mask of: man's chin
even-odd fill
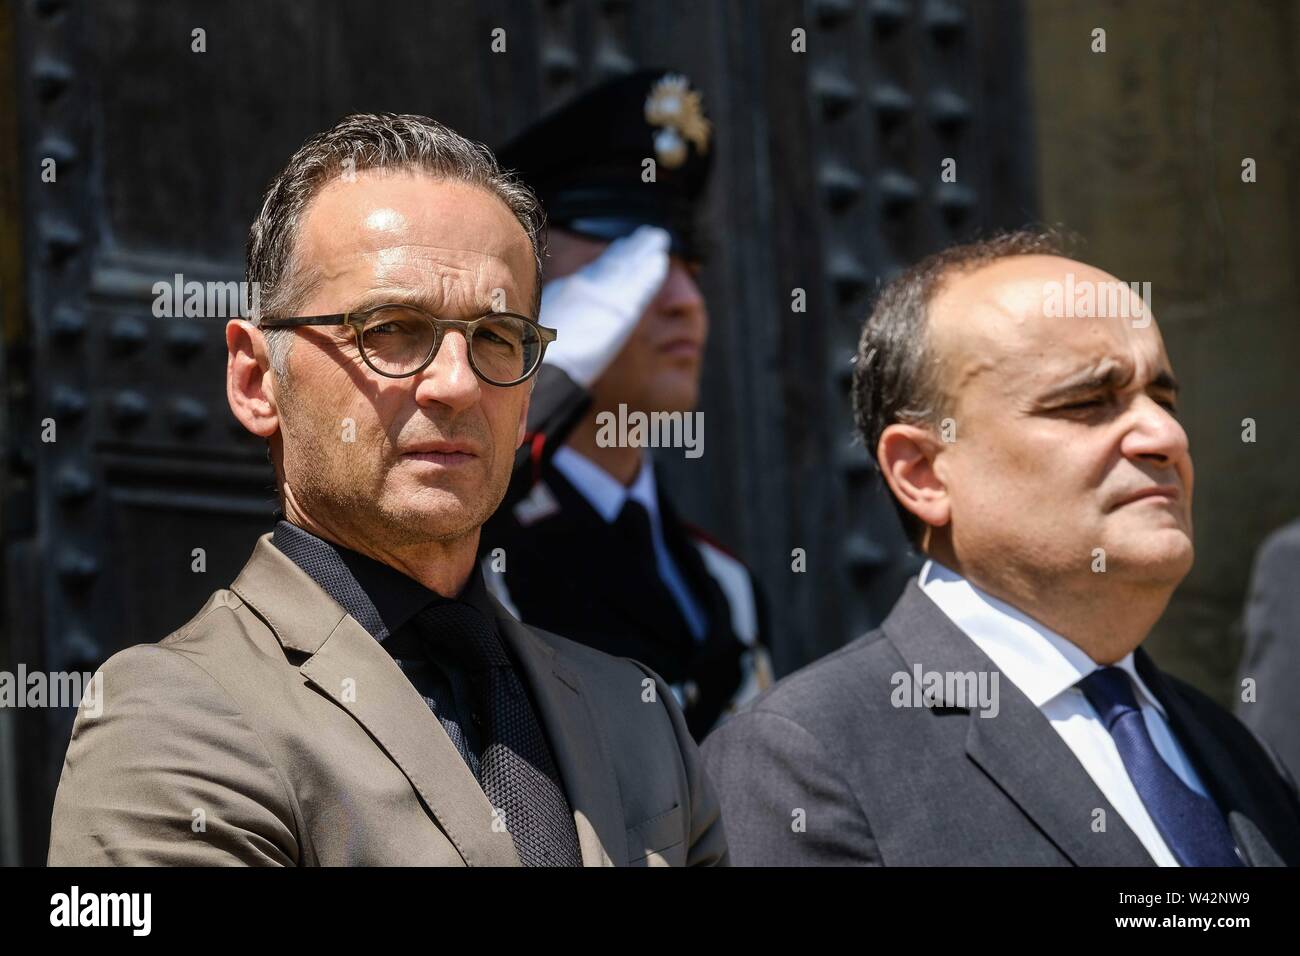
[[[466,521],[466,516],[462,513],[449,514],[439,512],[413,511],[409,510],[394,516],[397,520],[394,530],[399,540],[407,544],[449,542],[457,541],[480,530],[481,523]]]
[[[401,530],[401,536],[407,540],[443,541],[462,537],[477,530],[493,512],[483,498],[481,486],[468,494],[447,488],[423,487],[399,497],[390,506],[383,509],[390,528]]]
[[[1108,569],[1121,571],[1135,578],[1152,582],[1176,585],[1190,572],[1194,562],[1194,548],[1190,535],[1181,528],[1160,528],[1140,533],[1132,540],[1108,554]]]

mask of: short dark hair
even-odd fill
[[[535,270],[532,309],[535,315],[540,299],[541,273],[545,242],[544,213],[533,192],[514,175],[502,169],[487,146],[471,141],[431,118],[412,114],[358,113],[345,116],[335,126],[308,139],[294,154],[268,187],[260,211],[250,230],[247,248],[247,281],[258,284],[261,309],[252,319],[259,324],[263,316],[294,309],[307,290],[310,279],[303,275],[296,260],[298,234],[304,212],[325,185],[339,175],[373,169],[421,171],[440,179],[458,181],[481,188],[505,203],[527,235],[534,254]],[[292,338],[288,330],[266,330],[268,344],[277,373],[284,373],[284,358]]]
[[[940,380],[938,359],[930,346],[927,323],[930,304],[950,274],[972,270],[1000,259],[1023,255],[1067,255],[1068,238],[1057,231],[1021,229],[950,247],[925,257],[883,284],[863,328],[854,360],[852,383],[853,412],[857,430],[873,463],[882,432],[893,423],[937,426],[951,404]],[[926,525],[890,495],[904,529],[914,546],[919,548]]]

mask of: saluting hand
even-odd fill
[[[611,243],[599,257],[573,274],[552,280],[543,287],[540,323],[555,328],[559,334],[545,354],[545,363],[561,369],[578,385],[589,389],[614,360],[668,274],[670,237],[664,229],[643,225],[630,234]]]

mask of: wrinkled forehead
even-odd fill
[[[947,372],[945,378],[954,390],[976,383],[1011,390],[1029,389],[1090,368],[1116,365],[1146,379],[1169,367],[1164,345],[1148,301],[1150,292],[1140,283],[1129,283],[1085,263],[1053,256],[1018,256],[949,277],[931,304],[928,326],[931,344]]]
[[[350,181],[341,178],[324,187],[306,212],[299,240],[299,261],[316,276],[319,291],[346,296],[390,291],[406,300],[426,299],[434,308],[503,308],[524,311],[531,303],[536,265],[531,243],[519,222],[501,200],[479,187],[418,174],[365,171]]]

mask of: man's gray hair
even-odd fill
[[[253,322],[259,326],[264,316],[293,314],[310,293],[318,277],[300,261],[297,239],[304,212],[321,189],[335,177],[373,169],[421,171],[437,178],[475,185],[500,199],[518,220],[532,245],[536,266],[532,311],[535,316],[540,304],[542,262],[544,253],[544,213],[531,190],[510,173],[503,171],[487,147],[471,141],[434,120],[420,115],[383,113],[347,115],[332,128],[306,140],[268,187],[259,213],[250,230],[247,249],[247,280],[258,292]],[[293,334],[290,329],[267,329],[265,333],[273,369],[283,378]]]
[[[942,386],[940,362],[932,347],[927,325],[929,306],[947,278],[954,273],[972,270],[1000,259],[1022,255],[1066,255],[1071,238],[1051,231],[1020,230],[941,250],[915,263],[884,285],[863,328],[854,362],[852,392],[854,416],[858,433],[874,463],[881,434],[892,423],[937,426],[950,407],[951,397]],[[918,547],[925,528],[922,522],[890,495],[908,538]]]

